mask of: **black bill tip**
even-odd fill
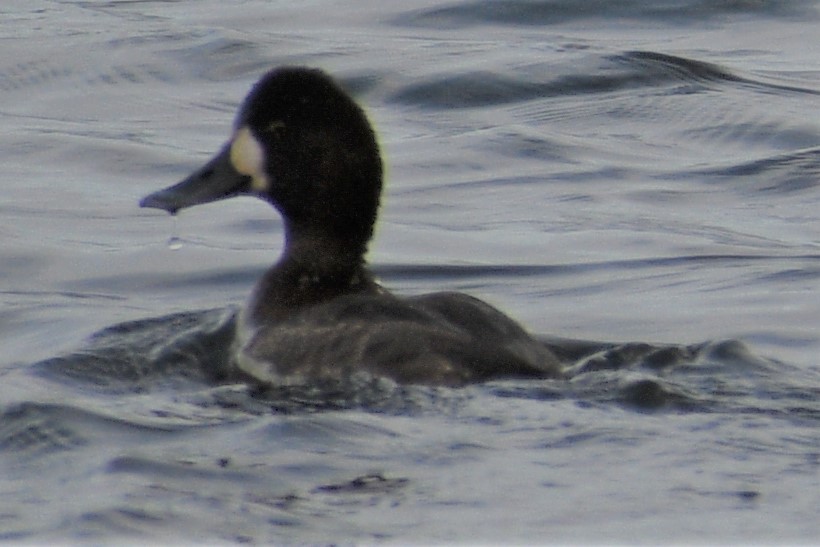
[[[202,167],[187,178],[177,184],[150,194],[142,199],[139,203],[140,207],[160,209],[175,215],[181,209],[224,199],[247,192],[250,178],[236,171],[230,159],[230,142],[218,154]]]

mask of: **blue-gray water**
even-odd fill
[[[0,540],[62,542],[178,541],[468,543],[815,543],[820,541],[820,45],[817,2],[584,1],[338,2],[81,2],[5,1],[0,9],[0,159],[4,188],[0,204]],[[221,359],[230,315],[281,248],[281,225],[275,212],[262,203],[243,198],[187,211],[177,220],[136,207],[139,197],[181,179],[227,139],[235,109],[254,81],[271,66],[296,63],[320,66],[340,78],[365,106],[377,129],[389,169],[387,190],[370,259],[386,286],[405,294],[456,288],[499,306],[538,334],[617,345],[573,364],[571,380],[497,382],[458,390],[363,386],[345,394],[290,393],[261,397],[242,385],[222,385],[201,372],[201,364]],[[177,252],[165,244],[175,232],[184,242]]]

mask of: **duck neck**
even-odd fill
[[[341,295],[364,292],[375,292],[379,290],[365,264],[364,257],[366,245],[319,234],[303,234],[297,237],[287,233],[285,251],[280,259],[262,278],[254,291],[249,309],[251,320],[256,324],[264,324],[286,319],[299,311]]]

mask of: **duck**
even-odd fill
[[[338,83],[321,69],[286,65],[264,74],[240,105],[229,140],[214,157],[181,182],[142,198],[140,207],[159,209],[173,215],[182,209],[246,194],[260,198],[278,210],[283,222],[284,244],[280,259],[262,275],[238,316],[232,350],[232,366],[244,377],[261,386],[291,386],[343,381],[358,373],[403,384],[456,387],[503,378],[560,378],[560,362],[552,351],[499,309],[461,292],[441,292],[403,297],[390,292],[376,280],[365,259],[377,218],[383,182],[383,167],[376,135],[364,111]]]

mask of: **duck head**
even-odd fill
[[[283,217],[287,240],[295,244],[300,238],[341,239],[348,246],[361,247],[356,251],[363,254],[372,232],[377,213],[382,182],[382,167],[375,135],[362,109],[328,76],[320,70],[298,67],[286,67],[267,72],[252,89],[239,110],[230,139],[216,155],[201,168],[177,184],[141,199],[140,206],[161,209],[173,214],[184,208],[241,195],[253,195],[271,203]]]

